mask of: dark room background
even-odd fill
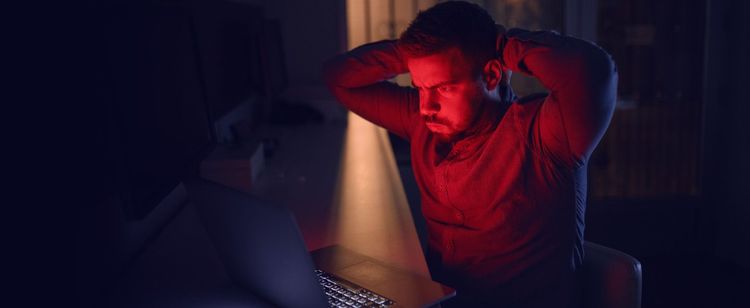
[[[198,165],[214,144],[233,138],[236,131],[225,132],[218,125],[236,109],[252,113],[240,129],[252,139],[254,131],[272,122],[280,102],[291,102],[316,110],[327,120],[342,120],[347,116],[324,87],[320,71],[324,60],[366,42],[397,37],[419,10],[441,1],[432,0],[145,0],[99,2],[86,5],[87,15],[77,26],[89,36],[80,44],[85,74],[78,74],[83,121],[89,144],[81,155],[90,167],[90,175],[74,183],[85,188],[86,205],[80,206],[78,247],[85,252],[81,258],[83,290],[106,288],[178,210],[162,204],[181,177],[197,172]],[[617,108],[609,129],[590,161],[586,239],[623,251],[641,260],[644,274],[644,307],[741,307],[749,302],[745,294],[750,288],[750,101],[745,94],[749,81],[750,3],[739,0],[487,0],[477,1],[499,22],[513,28],[549,29],[595,41],[612,55],[620,73]],[[393,137],[391,141],[411,207],[418,206],[418,193],[410,176],[407,145]],[[513,86],[521,95],[545,90],[531,78],[514,75]],[[395,81],[408,84],[408,75]]]

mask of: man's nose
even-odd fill
[[[420,95],[420,110],[423,115],[432,115],[440,111],[440,105],[433,95],[426,93],[424,95]]]

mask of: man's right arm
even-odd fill
[[[350,110],[362,117],[408,140],[410,136],[411,128],[414,123],[411,119],[418,114],[418,92],[412,88],[402,87],[387,80],[407,72],[407,68],[396,46],[396,41],[381,41],[360,46],[327,62],[324,67],[324,77],[329,88],[339,101]]]

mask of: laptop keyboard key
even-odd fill
[[[315,271],[319,279],[320,284],[324,289],[327,296],[330,307],[389,307],[395,303],[391,300],[378,295],[373,292],[350,283],[344,280],[340,280],[334,276],[319,270]]]

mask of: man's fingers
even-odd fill
[[[501,59],[502,53],[502,46],[504,39],[504,37],[506,30],[504,26],[497,24],[496,23],[497,31],[497,36],[495,49],[497,57]]]
[[[501,80],[501,84],[510,85],[510,83],[512,75],[512,71],[508,70],[503,70],[503,72]]]

